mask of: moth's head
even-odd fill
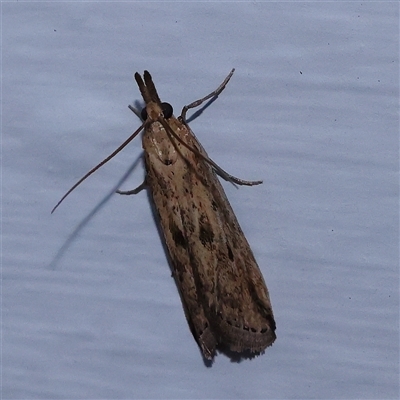
[[[163,102],[159,105],[155,103],[152,102],[148,104],[141,110],[141,117],[143,121],[147,120],[149,115],[149,113],[152,120],[156,120],[160,115],[160,108],[161,110],[162,115],[165,119],[169,119],[173,114],[173,108],[169,103]]]
[[[143,79],[137,71],[135,74],[135,79],[146,105],[141,112],[141,117],[143,121],[146,121],[149,117],[153,120],[157,120],[161,113],[165,119],[169,119],[173,114],[173,108],[170,104],[165,102],[161,102],[151,76],[148,71],[144,71]]]

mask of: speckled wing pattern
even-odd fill
[[[143,144],[147,174],[146,181],[153,198],[169,254],[174,276],[191,330],[206,359],[212,360],[218,346],[239,353],[260,353],[275,340],[275,323],[268,291],[257,263],[213,168],[205,160],[209,157],[186,123],[180,118],[165,114],[150,75],[145,71],[144,83],[138,73],[135,77],[146,103],[147,124],[143,138]]]

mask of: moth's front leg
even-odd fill
[[[216,98],[222,92],[232,76],[235,70],[234,67],[218,88],[206,96],[189,104],[189,105],[184,106],[182,110],[181,115],[179,118],[185,125],[187,125],[186,118],[186,114],[189,109],[198,107],[199,106],[205,101],[209,99],[214,97]]]

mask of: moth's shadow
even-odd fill
[[[238,363],[239,363],[245,360],[250,360],[255,358],[263,354],[264,354],[265,351],[260,352],[256,353],[252,353],[249,351],[245,351],[240,353],[234,352],[225,347],[221,345],[218,348],[219,352],[230,358],[231,362]]]
[[[68,237],[51,261],[48,266],[48,269],[55,270],[59,262],[69,248],[82,231],[92,219],[105,205],[120,187],[127,179],[133,171],[143,159],[142,153],[132,164],[118,182],[100,202],[85,216]],[[154,222],[155,222],[160,239],[172,274],[173,268],[165,242],[159,221],[159,217],[152,198],[150,190],[146,190]],[[247,356],[243,354],[234,353],[222,348],[218,348],[219,352],[223,353],[234,362],[239,362],[247,358],[254,358],[255,355]],[[217,98],[219,96],[214,96],[188,118],[186,120],[187,124],[191,122],[201,115]],[[139,110],[142,110],[144,106],[144,102],[138,101],[134,101],[135,114],[141,119]],[[204,363],[206,367],[211,367],[214,361],[203,358]]]
[[[118,188],[125,182],[132,172],[138,165],[142,158],[141,154],[132,164],[114,187],[110,191],[81,221],[72,232],[58,251],[50,263],[47,268],[52,270],[56,269],[58,263],[65,253],[69,248],[80,233],[87,225],[91,220],[105,205],[115,193]]]
[[[216,357],[218,354],[222,354],[229,358],[232,363],[240,363],[245,360],[250,360],[255,358],[263,354],[264,354],[265,351],[264,351],[257,353],[252,353],[248,351],[243,352],[239,353],[229,350],[229,348],[225,347],[222,345],[218,345],[217,348]],[[204,365],[208,368],[212,367],[213,364],[215,360],[215,356],[213,360],[209,360],[203,357],[203,359]]]
[[[205,106],[203,106],[193,113],[190,117],[186,119],[186,122],[189,123],[191,122],[200,116],[213,102],[217,100],[218,96],[214,96],[203,105]]]

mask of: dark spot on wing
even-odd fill
[[[213,243],[214,239],[214,234],[210,225],[208,224],[203,224],[200,226],[199,237],[199,238],[204,247],[209,246]]]
[[[170,221],[169,228],[172,235],[172,237],[176,245],[181,247],[185,249],[187,249],[188,245],[187,241],[183,234],[183,233],[176,225],[173,221]]]
[[[228,256],[231,261],[235,260],[234,259],[234,256],[230,246],[228,245],[230,244],[227,244]]]

